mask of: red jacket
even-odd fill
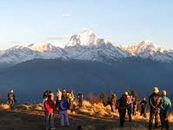
[[[44,104],[46,112],[49,114],[53,114],[55,109],[55,103],[51,100],[47,100],[47,102],[46,100]]]

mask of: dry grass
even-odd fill
[[[7,104],[1,104],[0,107],[0,109],[6,110],[10,109],[10,106]]]
[[[83,107],[79,109],[75,110],[74,114],[69,111],[68,112],[71,119],[72,120],[73,119],[74,121],[71,121],[72,127],[71,125],[71,129],[73,128],[77,128],[78,125],[81,125],[83,129],[84,130],[98,130],[96,129],[103,130],[120,130],[119,126],[119,122],[118,118],[119,116],[118,111],[116,112],[111,112],[111,108],[109,105],[105,107],[100,103],[93,103],[93,104],[88,101],[84,101],[83,103]],[[147,130],[149,117],[149,113],[147,113],[147,117],[145,118],[141,116],[139,112],[137,112],[136,116],[132,116],[133,122],[131,123],[128,122],[128,116],[126,116],[126,119],[125,126],[124,130]],[[43,115],[43,108],[42,104],[34,104],[26,105],[25,104],[21,105],[15,106],[14,112],[27,114],[32,115],[44,116]],[[5,104],[1,104],[0,107],[0,109],[7,111],[11,111],[9,105]],[[170,114],[169,119],[170,122],[173,123],[173,114]],[[1,119],[0,117],[0,122],[3,122],[6,120],[5,118]],[[21,123],[23,119],[20,118],[18,119]],[[27,119],[30,120],[32,119]],[[171,127],[173,130],[172,126]],[[77,119],[77,123],[76,121]]]

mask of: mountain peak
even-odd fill
[[[143,41],[135,43],[135,44],[130,45],[126,46],[122,46],[123,49],[127,51],[131,54],[133,55],[137,55],[145,52],[150,52],[148,53],[153,52],[154,52],[158,50],[158,48],[155,42],[153,42],[149,40],[143,40]]]
[[[32,44],[28,45],[29,48],[35,51],[41,52],[52,51],[56,50],[57,48],[57,47],[49,43],[45,43],[47,44]]]
[[[86,30],[81,33],[76,35],[74,35],[72,36],[67,46],[85,46],[96,45],[97,41],[97,36],[93,31],[89,30]]]
[[[138,42],[137,45],[141,47],[145,47],[143,46],[148,47],[157,48],[157,46],[155,42],[148,40],[143,40],[145,41]]]

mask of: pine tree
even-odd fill
[[[106,93],[103,91],[100,96],[100,100],[103,104],[105,107],[107,104],[107,100]]]
[[[137,94],[136,90],[131,90],[129,93],[129,95],[135,97],[136,101],[139,102],[140,100],[138,93]]]

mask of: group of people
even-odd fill
[[[70,124],[69,122],[67,110],[70,110],[72,113],[77,106],[75,106],[74,102],[78,102],[78,106],[80,109],[83,105],[83,94],[80,92],[78,92],[76,100],[75,99],[74,91],[72,90],[67,91],[65,88],[62,91],[58,88],[56,92],[56,96],[55,96],[54,92],[50,90],[46,90],[43,95],[43,108],[45,115],[45,124],[46,130],[55,130],[54,119],[55,110],[56,112],[57,110],[60,116],[60,122],[61,126],[69,126]],[[164,89],[160,94],[158,87],[154,87],[153,92],[148,98],[150,109],[149,126],[149,130],[160,127],[159,126],[159,118],[160,116],[161,128],[162,130],[165,128],[169,130],[169,123],[168,119],[169,111],[172,105],[170,100],[167,96],[167,93]],[[132,115],[135,115],[138,107],[140,104],[140,115],[146,117],[147,109],[147,99],[145,96],[139,103],[136,98],[131,95],[127,92],[125,92],[118,100],[117,96],[113,93],[109,95],[108,101],[105,105],[110,105],[111,107],[112,112],[114,112],[118,109],[120,122],[120,127],[123,127],[125,122],[126,112],[128,115],[130,123],[132,120]],[[8,100],[7,102],[12,109],[16,100],[15,97],[14,90],[10,90],[8,94]],[[155,123],[153,128],[153,121],[155,118]]]
[[[169,126],[168,117],[169,111],[172,105],[170,100],[167,96],[167,93],[164,89],[160,95],[158,87],[154,87],[153,93],[149,96],[150,115],[149,124],[149,130],[150,130],[154,128],[158,128],[159,126],[159,117],[160,115],[161,127],[162,130],[165,128],[168,130],[169,130]],[[128,92],[125,92],[117,102],[117,107],[119,112],[120,118],[120,127],[123,127],[124,125],[125,120],[126,112],[127,111],[129,118],[130,123],[132,119],[131,114],[135,115],[135,112],[137,108],[137,103],[136,99],[129,95]],[[140,103],[141,108],[141,112],[140,115],[146,117],[147,105],[147,100],[145,96],[142,101]],[[153,121],[155,117],[155,124],[153,128]]]
[[[60,116],[60,120],[61,126],[65,126],[65,122],[67,127],[71,124],[69,122],[67,110],[71,110],[69,111],[73,112],[75,107],[74,105],[75,95],[74,97],[74,92],[73,90],[67,91],[65,88],[61,91],[58,87],[56,94],[56,99],[55,101],[55,96],[53,92],[54,91],[50,91],[46,90],[43,95],[43,103],[45,114],[46,130],[55,130],[54,119],[54,113],[56,110],[58,111]],[[83,95],[80,91],[78,94],[78,104],[79,108],[81,108],[83,104]]]

